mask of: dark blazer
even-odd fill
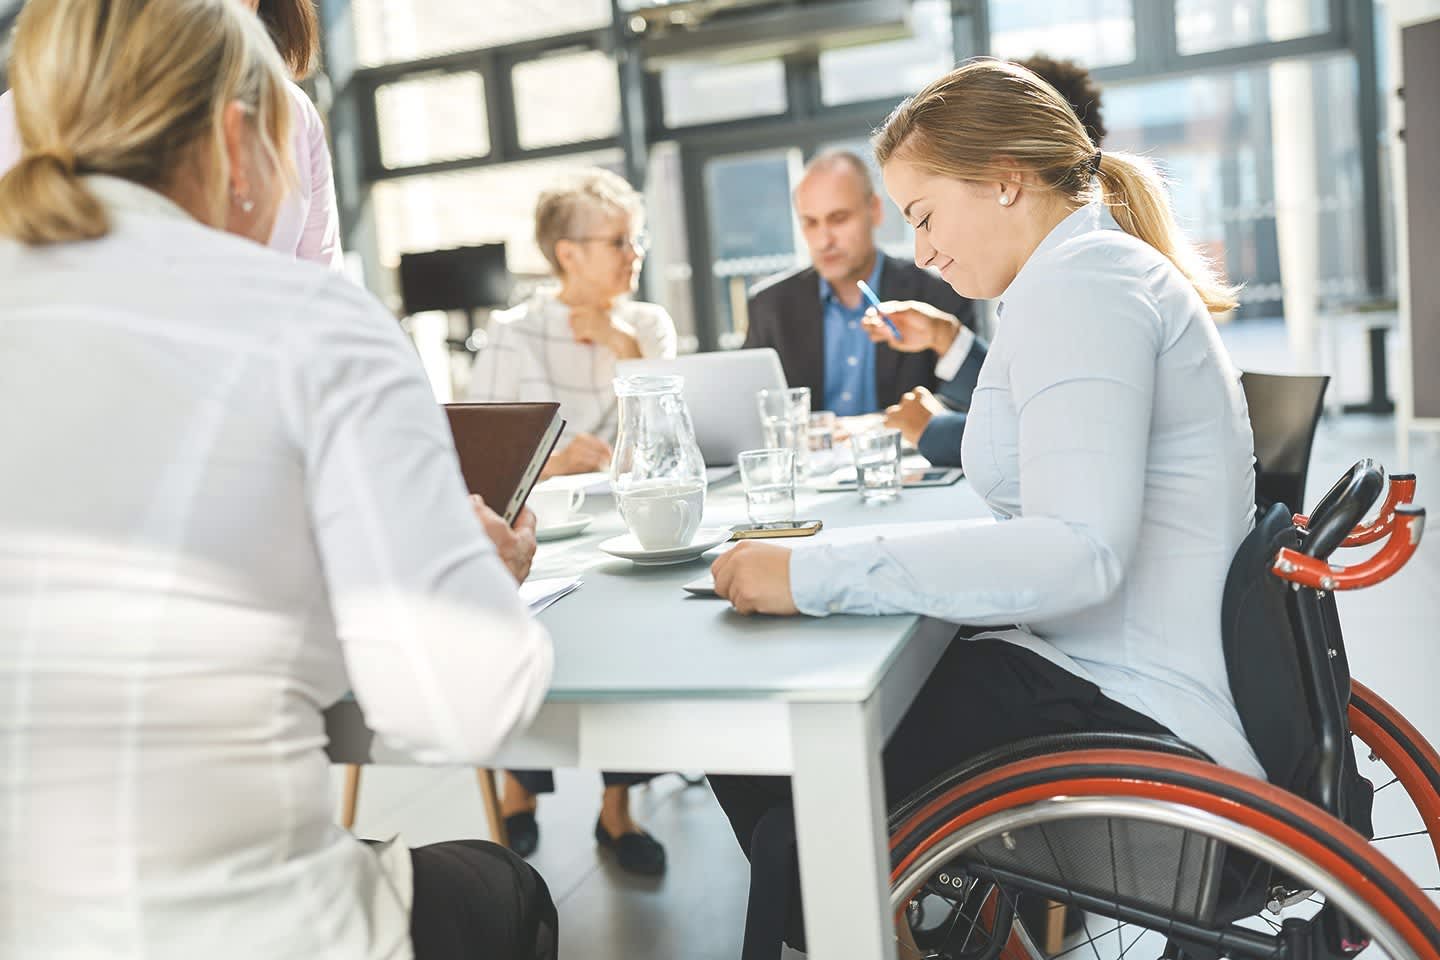
[[[810,387],[814,409],[823,403],[825,376],[823,309],[819,293],[819,276],[811,266],[763,280],[751,290],[746,348],[770,347],[777,351],[790,387]],[[963,324],[974,329],[976,320],[973,302],[955,293],[945,281],[908,261],[884,256],[877,295],[883,300],[915,300],[929,303],[956,316]],[[875,357],[876,399],[880,410],[898,402],[902,394],[918,385],[936,388],[934,368],[938,359],[934,352],[904,353],[877,344]]]

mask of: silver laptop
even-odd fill
[[[671,359],[626,360],[616,364],[616,376],[672,374],[684,377],[683,395],[691,415],[700,448],[707,466],[731,465],[737,462],[739,451],[762,448],[765,442],[754,395],[761,389],[784,389],[787,384],[778,355],[772,348],[696,353]]]

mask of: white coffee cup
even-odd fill
[[[585,494],[583,486],[553,485],[539,486],[532,490],[526,505],[536,514],[537,526],[541,528],[555,526],[573,521],[584,502]]]
[[[643,549],[660,550],[687,546],[693,541],[701,522],[704,508],[706,487],[702,480],[696,481],[645,483],[623,491],[617,499],[622,518]]]

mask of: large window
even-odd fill
[[[784,66],[778,59],[733,65],[685,64],[666,67],[661,74],[665,125],[672,128],[749,117],[783,113],[787,107]]]
[[[519,145],[525,149],[540,148],[607,138],[618,133],[620,112],[617,67],[612,57],[600,51],[581,51],[550,56],[518,64],[512,73],[516,107]]]
[[[890,107],[978,48],[1009,59],[1042,53],[1077,60],[1101,76],[1111,148],[1145,151],[1171,176],[1175,204],[1187,229],[1244,289],[1242,316],[1277,316],[1282,309],[1281,249],[1293,290],[1322,299],[1362,293],[1375,281],[1372,242],[1384,246],[1388,236],[1377,218],[1387,194],[1374,143],[1361,143],[1361,129],[1373,130],[1371,57],[1350,47],[1366,38],[1326,0],[910,0],[910,37],[839,48],[775,52],[770,59],[735,61],[716,50],[689,62],[669,62],[632,110],[665,143],[648,145],[647,187],[657,247],[646,276],[647,293],[664,303],[705,345],[732,345],[744,330],[744,290],[755,280],[805,260],[791,210],[790,192],[805,152],[839,146],[869,157],[867,135]],[[400,252],[503,238],[519,275],[545,270],[530,236],[533,200],[541,184],[562,168],[595,161],[620,169],[621,88],[616,49],[590,36],[533,43],[528,41],[608,27],[611,0],[498,0],[478,6],[441,0],[351,0],[361,67],[457,53],[445,62],[358,73],[375,79],[380,177],[441,163],[448,172],[382,180],[373,187],[379,257],[369,256],[380,287]],[[887,252],[911,257],[914,237],[889,201],[878,239]],[[369,142],[363,131],[336,128],[337,149]],[[1294,254],[1313,240],[1313,258],[1296,269]],[[823,30],[822,0],[807,0]]]
[[[487,155],[490,149],[483,76],[475,71],[449,74],[425,75],[388,84],[376,91],[376,104],[382,163],[389,169]]]
[[[953,67],[954,49],[949,0],[914,0],[909,13],[913,36],[908,39],[826,51],[819,54],[819,71],[823,103],[831,105],[910,95]]]
[[[1313,218],[1320,298],[1355,296],[1366,289],[1355,62],[1349,54],[1342,54],[1309,61],[1294,61],[1131,85],[1114,85],[1105,90],[1106,148],[1144,152],[1155,158],[1172,180],[1173,202],[1186,230],[1223,269],[1231,281],[1243,283],[1241,319],[1280,315],[1282,298],[1277,217]],[[1298,198],[1275,188],[1288,182],[1314,184]],[[1292,142],[1298,131],[1308,131],[1303,142]]]
[[[994,55],[1009,59],[1023,59],[1040,52],[1054,57],[1074,59],[1091,68],[1129,63],[1136,57],[1135,22],[1131,0],[1070,0],[1062,4],[1047,0],[990,0],[991,51]],[[1161,3],[1167,0],[1135,0],[1144,3]]]
[[[794,178],[802,163],[799,149],[789,148],[714,158],[705,165],[703,186],[710,220],[710,242],[720,346],[738,346],[745,334],[744,309],[746,288],[754,281],[795,265],[798,246],[790,195]]]
[[[1175,0],[1177,46],[1180,54],[1191,54],[1270,41],[1281,41],[1322,33],[1330,28],[1329,0]]]
[[[362,67],[423,58],[607,26],[612,18],[608,0],[486,0],[482,3],[451,0],[351,0],[357,59]]]

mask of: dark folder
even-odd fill
[[[481,496],[487,505],[511,524],[522,508],[544,465],[557,443],[566,422],[558,416],[558,403],[518,403],[458,403],[445,405],[462,472],[468,491]]]

